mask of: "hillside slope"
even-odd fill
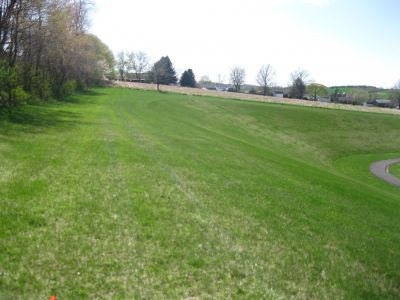
[[[367,168],[375,160],[400,157],[399,116],[262,103],[114,88],[95,90],[60,104],[23,107],[15,115],[0,118],[0,288],[0,297],[45,298],[54,293],[63,299],[82,298],[253,298],[354,299],[377,298],[394,299],[400,297],[400,191],[372,176]]]

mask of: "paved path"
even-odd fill
[[[396,163],[400,163],[400,159],[390,159],[392,160],[387,160],[381,161],[374,163],[370,166],[370,170],[374,175],[391,184],[400,187],[400,179],[396,177],[389,174],[388,172],[389,166]]]

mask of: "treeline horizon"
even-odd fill
[[[178,84],[184,87],[201,87],[208,84],[232,86],[225,90],[232,92],[243,92],[242,87],[246,86],[251,88],[246,91],[252,94],[258,94],[266,96],[271,96],[276,92],[282,92],[284,97],[311,100],[325,99],[330,101],[356,105],[366,101],[373,101],[380,98],[391,99],[393,106],[398,106],[400,109],[400,81],[397,82],[392,89],[385,89],[364,85],[357,85],[353,86],[349,85],[328,87],[324,85],[311,80],[308,71],[301,69],[297,69],[290,74],[289,84],[285,87],[276,85],[274,81],[275,77],[275,70],[271,64],[263,64],[258,71],[256,79],[257,85],[249,84],[245,84],[246,74],[245,69],[239,66],[232,67],[227,85],[224,79],[214,83],[208,76],[202,76],[200,81],[196,81],[194,71],[190,68],[184,71],[178,81],[178,76],[169,57],[164,55],[152,65],[148,56],[144,51],[136,52],[117,52],[116,59],[117,73],[119,74],[118,79],[124,81],[150,82],[156,84],[159,91],[159,84]],[[350,91],[343,91],[350,88]],[[387,93],[377,93],[388,91]]]
[[[148,81],[157,84],[178,84],[182,86],[197,87],[194,69],[188,68],[178,77],[169,56],[164,56],[152,64],[146,52],[119,52],[115,57],[109,48],[96,36],[89,33],[89,14],[92,8],[92,0],[0,0],[0,108],[8,108],[30,101],[45,101],[51,99],[60,99],[71,94],[76,90],[81,90],[105,82],[109,79],[118,79],[125,80],[128,73],[135,74],[136,80],[142,81],[145,73]],[[325,97],[332,93],[326,86],[309,79],[309,73],[303,69],[297,69],[290,74],[289,85],[285,88],[289,97],[302,99],[309,94],[315,100],[319,97]],[[267,96],[271,94],[271,89],[275,87],[275,69],[269,64],[263,64],[260,68],[256,78],[257,88],[249,91]],[[228,81],[233,87],[231,91],[242,92],[242,88],[246,81],[246,70],[240,66],[233,66],[230,72]],[[400,81],[398,81],[390,91],[390,98],[400,104]],[[372,95],[361,91],[355,91],[353,99],[370,99]],[[337,86],[330,88],[339,89],[351,86]]]

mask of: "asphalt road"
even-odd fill
[[[393,159],[389,160],[379,161],[377,162],[372,164],[369,169],[374,175],[391,184],[400,187],[400,179],[396,177],[389,174],[388,172],[389,166],[396,163],[400,163],[400,159]]]

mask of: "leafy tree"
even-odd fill
[[[306,92],[312,96],[314,100],[317,100],[317,97],[324,97],[328,95],[328,91],[327,87],[321,84],[316,83],[312,83],[306,88]]]
[[[0,60],[0,108],[12,106],[16,105],[17,103],[15,92],[18,87],[18,80],[17,75],[14,68],[8,65],[8,63],[3,60]]]
[[[8,80],[4,79],[0,88],[2,106],[18,102],[16,99],[23,101],[28,93],[34,98],[47,99],[51,97],[61,97],[78,87],[96,84],[105,78],[106,73],[112,73],[114,58],[109,48],[96,37],[87,33],[89,21],[88,17],[92,4],[92,0],[0,0],[0,55],[2,76],[9,73]]]
[[[180,80],[180,85],[184,87],[196,87],[196,83],[195,76],[191,68],[187,70],[182,73]]]

